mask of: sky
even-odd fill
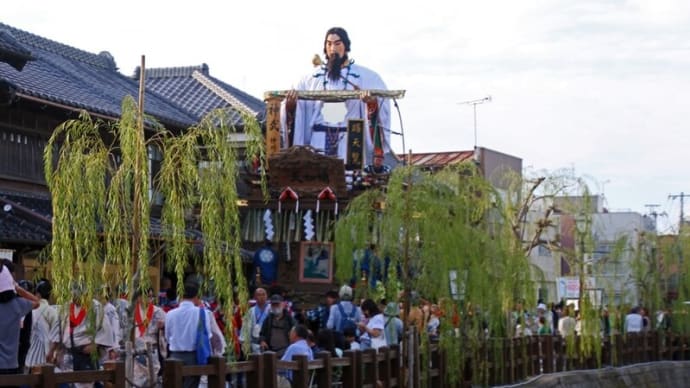
[[[678,223],[681,202],[668,196],[690,193],[690,136],[686,135],[690,117],[690,2],[683,0],[567,0],[499,1],[495,0],[359,1],[161,1],[25,0],[3,4],[1,22],[86,51],[112,53],[121,72],[130,76],[145,55],[146,68],[209,65],[211,75],[260,98],[266,90],[289,89],[300,77],[311,72],[311,57],[322,52],[325,30],[336,25],[346,28],[352,42],[351,58],[379,73],[390,89],[406,89],[406,97],[398,102],[402,120],[392,119],[392,130],[405,133],[405,149],[419,152],[470,150],[475,146],[473,105],[461,103],[490,96],[492,101],[476,106],[477,145],[521,158],[527,171],[569,169],[589,180],[592,192],[604,195],[609,210],[659,213],[659,232],[673,232]],[[401,137],[392,137],[394,151],[403,152]],[[690,197],[685,200],[685,213],[690,212]]]

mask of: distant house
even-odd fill
[[[504,179],[505,172],[511,171],[520,176],[522,172],[522,159],[517,157],[487,148],[483,147],[478,147],[474,150],[453,151],[418,153],[413,153],[409,155],[397,155],[402,160],[408,161],[412,165],[430,171],[436,171],[445,167],[467,162],[472,162],[476,164],[483,177],[489,181],[495,187],[501,189],[507,189],[507,185]]]

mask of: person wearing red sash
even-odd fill
[[[73,289],[73,301],[66,306],[63,317],[62,326],[62,342],[71,357],[72,364],[71,368],[76,371],[83,370],[99,370],[99,361],[102,357],[101,353],[118,346],[113,340],[113,331],[108,320],[104,318],[103,308],[100,302],[92,299],[87,306],[81,299],[81,293],[78,286]],[[75,388],[88,387],[93,387],[94,383],[75,383]],[[69,370],[69,364],[64,366]]]
[[[151,386],[155,381],[161,366],[159,357],[161,340],[165,338],[161,331],[164,326],[166,313],[159,307],[154,305],[154,298],[148,298],[148,303],[144,303],[142,295],[139,291],[136,295],[136,300],[134,310],[134,326],[135,348],[136,353],[134,365],[134,383],[138,386]],[[154,376],[149,376],[148,362],[152,363]],[[151,354],[146,353],[147,345],[150,344]]]

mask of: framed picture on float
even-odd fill
[[[305,283],[331,283],[333,279],[334,260],[333,255],[334,244],[330,242],[323,242],[305,241],[300,244],[299,265],[299,281]]]

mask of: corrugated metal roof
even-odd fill
[[[423,153],[413,153],[410,155],[400,155],[400,157],[405,159],[409,156],[411,165],[426,168],[441,168],[450,165],[461,163],[470,160],[474,157],[474,151],[471,150],[467,151],[453,151],[445,152]]]

